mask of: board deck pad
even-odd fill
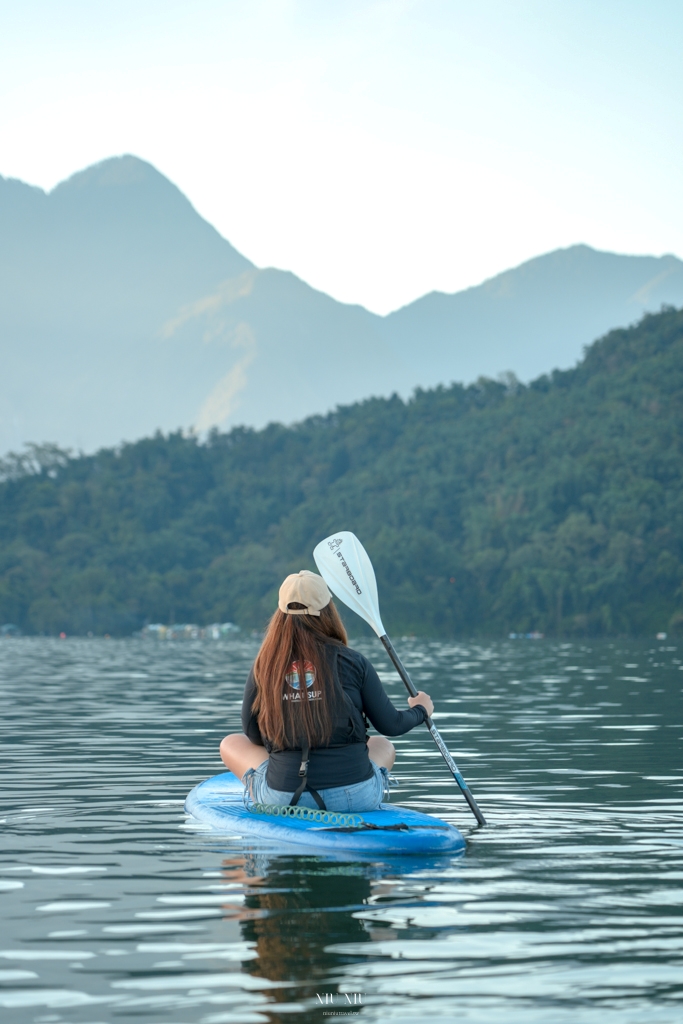
[[[440,854],[457,854],[464,850],[465,840],[457,828],[437,817],[392,804],[382,804],[380,809],[367,812],[358,812],[353,816],[378,828],[367,829],[362,825],[357,829],[331,826],[320,819],[284,818],[247,809],[243,799],[243,784],[230,772],[225,772],[199,783],[187,796],[185,811],[216,832],[235,833],[245,838],[251,837],[281,845],[305,847],[309,849],[391,855]]]

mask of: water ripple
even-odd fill
[[[377,1022],[459,1018],[483,1024],[678,1022],[683,996],[683,848],[681,659],[672,644],[511,642],[486,645],[402,640],[397,644],[408,667],[437,700],[436,720],[491,824],[477,830],[424,729],[396,740],[402,803],[446,817],[467,834],[465,857],[359,863],[285,854],[240,839],[215,836],[185,818],[181,805],[190,786],[221,769],[216,749],[223,734],[238,727],[241,692],[256,641],[178,642],[24,639],[0,642],[3,816],[5,823],[0,860],[0,897],[5,903],[0,1002],[18,1024],[44,1020],[86,1024],[143,1020],[152,1024],[319,1021],[326,1006]],[[363,640],[395,702],[404,706],[405,693],[376,644]]]

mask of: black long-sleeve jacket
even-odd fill
[[[339,742],[339,735],[333,735],[329,746],[316,748],[311,751],[308,777],[310,786],[318,790],[357,783],[371,777],[372,773],[362,722],[363,714],[379,732],[390,737],[404,734],[425,721],[425,711],[421,705],[400,711],[390,701],[374,668],[362,654],[342,645],[329,645],[334,674],[346,698],[346,720],[352,728],[348,728],[345,734],[352,737],[352,742]],[[294,791],[300,783],[298,772],[301,761],[300,748],[277,751],[261,735],[256,716],[251,709],[256,693],[256,685],[252,669],[246,683],[242,708],[242,730],[252,742],[266,747],[270,753],[267,775],[267,782],[273,789],[289,793]],[[287,686],[283,691],[283,699],[287,699]]]

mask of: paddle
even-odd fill
[[[343,531],[332,535],[319,543],[313,553],[317,567],[332,592],[370,625],[380,639],[411,696],[416,696],[417,691],[385,631],[380,618],[376,578],[370,559],[357,537],[351,532]],[[485,819],[437,729],[428,715],[425,721],[434,740],[477,821],[481,826],[486,824]]]

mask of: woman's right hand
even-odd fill
[[[413,697],[408,697],[409,706],[422,705],[429,717],[433,714],[434,706],[433,702],[429,695],[422,691],[420,691]]]

